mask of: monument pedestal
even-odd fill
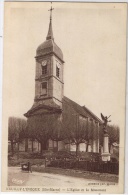
[[[109,135],[106,133],[104,133],[103,142],[103,153],[101,154],[102,160],[103,161],[110,161],[110,156],[111,154],[109,152]]]
[[[101,154],[102,160],[102,161],[106,162],[111,160],[110,159],[111,154],[109,153],[103,153]]]

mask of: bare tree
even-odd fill
[[[71,106],[66,104],[64,107],[64,112],[63,110],[62,117],[63,127],[65,134],[65,143],[74,144],[76,145],[76,156],[77,156],[80,143],[85,143],[85,141],[87,138],[87,118],[86,118],[83,116],[78,114],[75,110],[70,107]]]
[[[71,136],[71,142],[74,143],[75,143],[76,147],[76,157],[77,155],[79,150],[79,146],[81,143],[85,143],[86,139],[87,141],[88,133],[88,129],[87,124],[88,126],[87,118],[84,117],[79,115],[80,114],[76,114],[76,125],[74,122],[74,127],[71,131],[70,134],[71,134],[70,138]]]
[[[88,148],[89,144],[92,144],[90,143],[93,138],[94,134],[93,133],[95,129],[94,128],[94,124],[92,120],[93,119],[88,118],[87,120],[86,131],[86,138],[85,136],[86,144],[86,152],[88,152]]]
[[[116,125],[110,125],[106,128],[108,129],[109,141],[109,151],[110,153],[110,149],[113,143],[115,142],[119,143],[119,138],[120,130],[118,126]]]
[[[60,141],[64,141],[67,137],[66,133],[65,132],[65,127],[63,121],[63,115],[62,114],[58,114],[57,116],[56,114],[56,118],[54,115],[54,122],[51,128],[51,140],[52,140],[57,142],[57,152],[58,150],[58,143]]]
[[[58,119],[60,114],[50,113],[51,114],[35,115],[28,119],[28,124],[27,128],[29,133],[29,137],[32,139],[36,139],[41,145],[41,152],[42,154],[43,150],[47,150],[47,146],[49,138],[50,139],[57,140],[61,139],[60,138],[58,130],[59,128],[57,127],[58,123]]]
[[[11,151],[13,156],[14,152],[14,144],[17,143],[18,143],[19,146],[19,143],[25,138],[26,126],[26,120],[24,119],[19,118],[15,117],[9,117],[8,124],[8,139],[11,143]],[[19,147],[18,148],[19,150]]]

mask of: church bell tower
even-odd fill
[[[33,112],[39,108],[43,108],[52,110],[56,110],[57,109],[62,110],[63,89],[64,88],[63,77],[64,62],[63,58],[63,54],[61,50],[56,44],[54,41],[52,26],[52,12],[53,8],[51,6],[50,13],[50,19],[48,33],[46,39],[43,43],[39,45],[36,51],[36,58],[35,56],[36,64],[35,85],[35,94],[34,103],[32,107],[25,115],[27,117],[34,114]]]

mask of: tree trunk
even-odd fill
[[[19,159],[19,142],[16,144],[18,145],[18,149],[17,160]]]
[[[86,148],[86,152],[88,152],[88,147],[89,143],[87,141]]]
[[[58,140],[56,141],[57,143],[57,152],[58,150]]]
[[[41,155],[43,151],[43,150],[47,150],[47,141],[42,141],[41,144]]]
[[[19,142],[17,143],[18,147],[18,153],[19,151]]]
[[[78,154],[79,144],[77,142],[76,147],[76,157]]]
[[[40,151],[42,155],[43,152],[43,143],[41,141],[40,145],[41,143],[41,150]]]
[[[69,153],[71,149],[71,142],[69,140]]]
[[[25,138],[25,152],[29,151],[28,150],[28,138]]]
[[[38,143],[38,153],[39,151],[39,141]]]
[[[11,147],[12,157],[14,153],[13,143],[13,140],[11,140]]]
[[[34,151],[33,144],[33,139],[32,142],[32,153]]]

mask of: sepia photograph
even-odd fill
[[[103,194],[108,193],[124,193],[125,137],[125,117],[126,107],[125,103],[126,93],[126,29],[127,7],[127,3],[112,3],[58,2],[4,2],[4,18],[3,83],[3,100],[2,105],[3,109],[2,116],[3,123],[2,130],[2,191],[6,192],[65,193],[99,193]]]

